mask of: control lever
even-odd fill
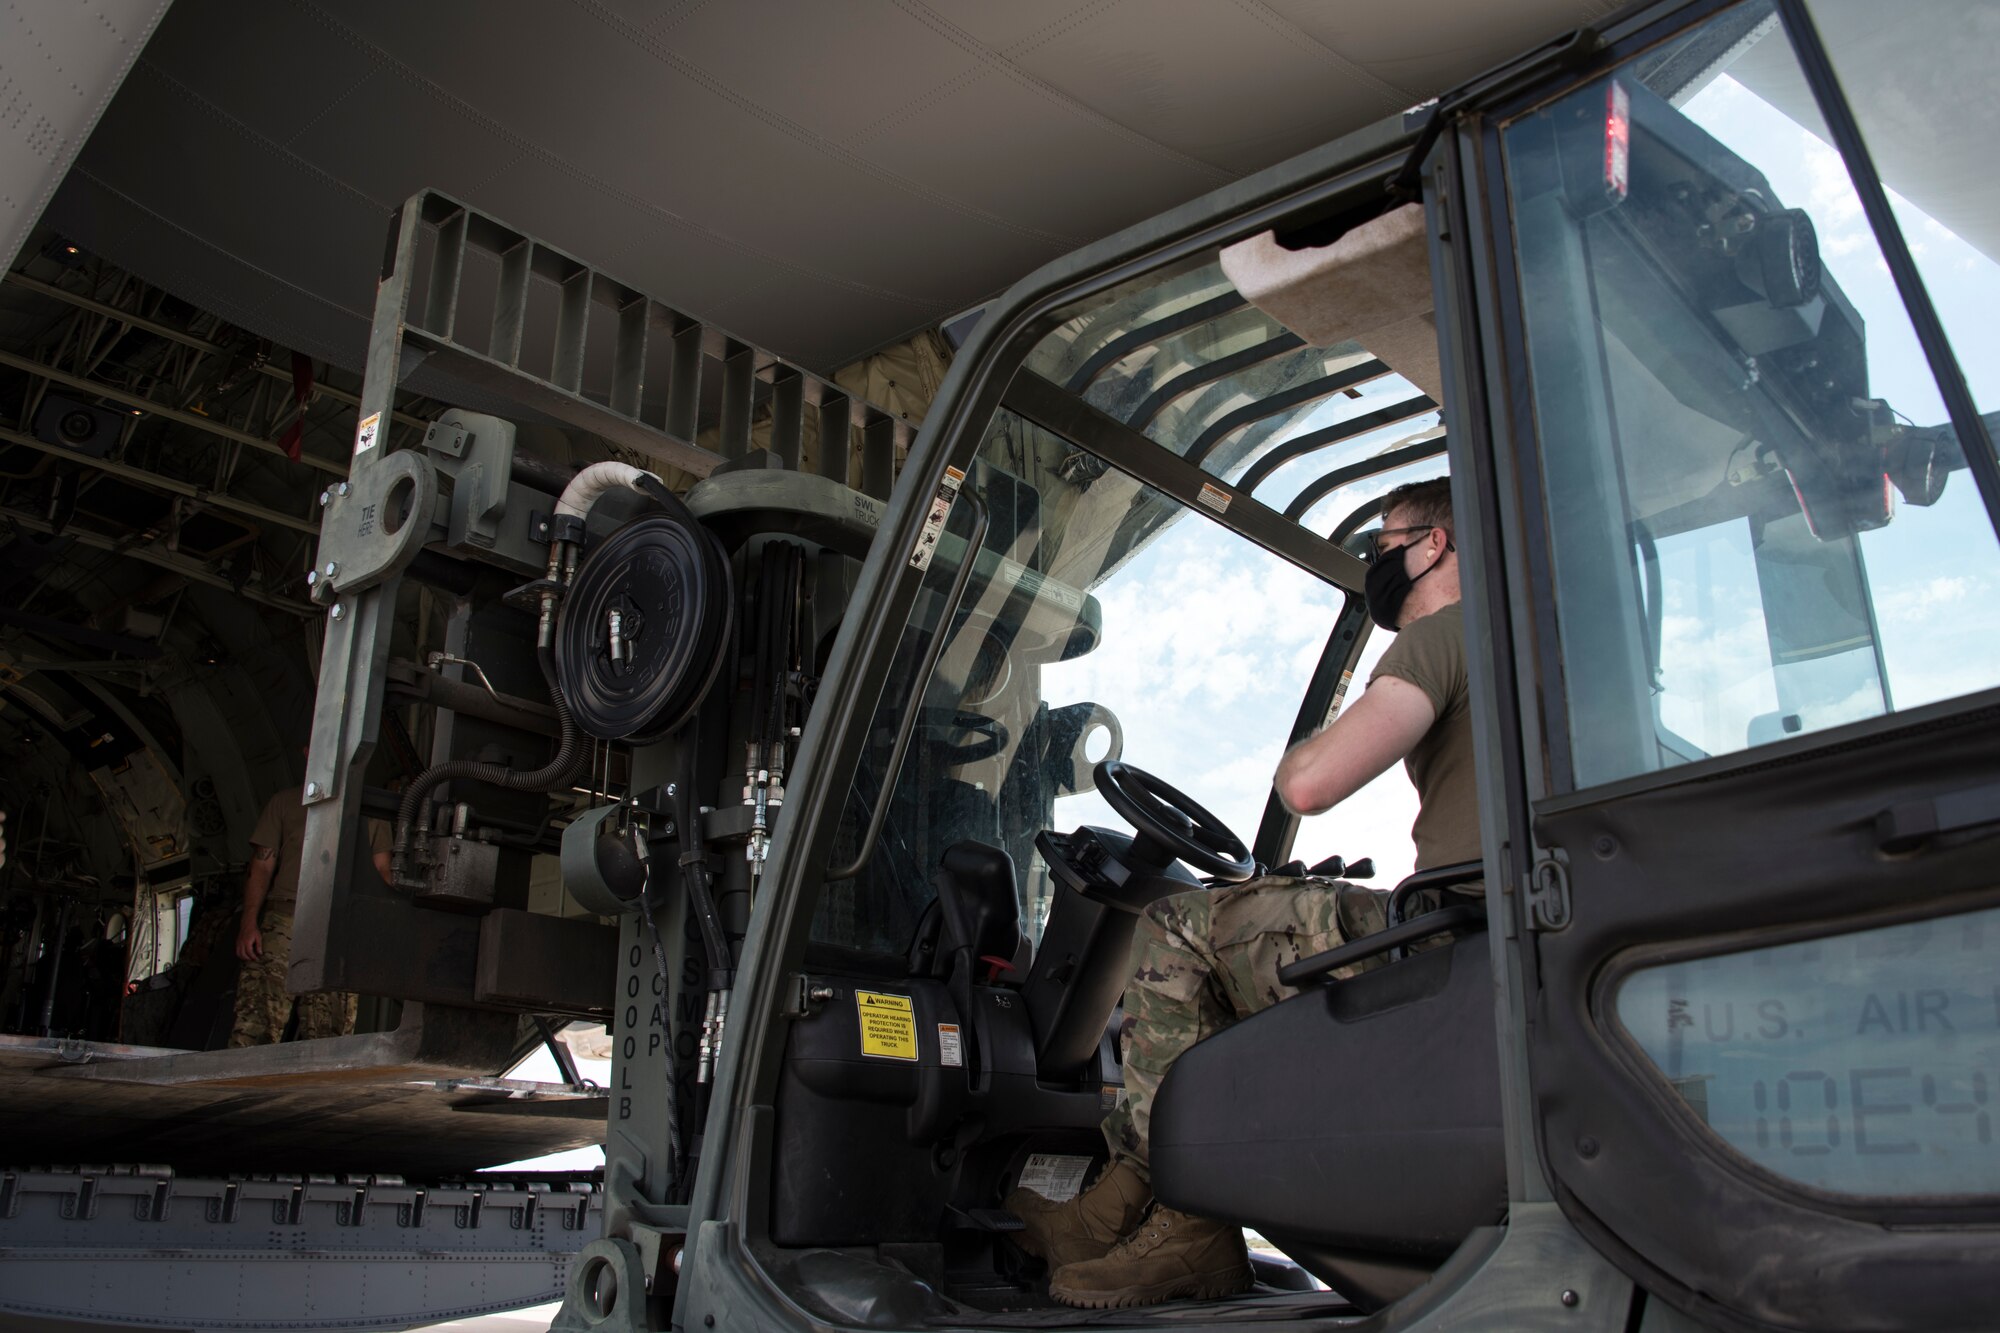
[[[1376,871],[1371,858],[1361,858],[1349,864],[1341,855],[1334,855],[1313,866],[1306,873],[1317,878],[1359,880],[1372,878]]]

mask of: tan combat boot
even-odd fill
[[[1196,1217],[1157,1204],[1138,1229],[1102,1257],[1071,1264],[1052,1274],[1050,1296],[1067,1305],[1088,1308],[1118,1308],[1154,1304],[1176,1299],[1212,1299],[1245,1292],[1255,1283],[1241,1227]]]
[[[1066,1202],[1055,1202],[1031,1189],[1017,1188],[1003,1202],[1003,1207],[1022,1219],[1025,1229],[1012,1235],[1015,1243],[1028,1254],[1044,1259],[1051,1272],[1066,1265],[1103,1256],[1141,1220],[1152,1200],[1149,1182],[1122,1158],[1111,1163],[1090,1187]]]

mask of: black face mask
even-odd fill
[[[1405,572],[1404,547],[1379,555],[1368,567],[1364,584],[1365,603],[1372,621],[1380,628],[1393,632],[1399,630],[1401,613],[1414,583],[1436,570],[1442,562],[1442,556],[1427,569],[1413,578]],[[1448,540],[1446,550],[1455,549]]]

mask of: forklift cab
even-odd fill
[[[1958,359],[1882,183],[1898,144],[1848,104],[1814,4],[1647,7],[1497,72],[1457,95],[1249,179],[1050,265],[985,311],[916,444],[833,640],[748,925],[699,1153],[670,1156],[612,1121],[613,1232],[581,1259],[559,1327],[1065,1327],[998,1202],[1018,1184],[1073,1194],[1103,1157],[1096,1126],[1122,1089],[1115,1011],[1134,911],[1289,861],[1311,838],[1270,791],[1277,757],[1331,720],[1370,650],[1357,545],[1392,484],[1449,473],[1462,563],[1481,811],[1483,897],[1298,965],[1302,993],[1205,1041],[1173,1070],[1155,1120],[1156,1189],[1171,1204],[1254,1228],[1332,1290],[1275,1261],[1245,1298],[1117,1315],[1129,1324],[1362,1317],[1409,1327],[1921,1328],[1981,1323],[2000,1179],[1990,1140],[1993,754],[2000,621],[1962,597],[1998,577],[1991,375]],[[1148,772],[1187,795],[1179,841],[1128,815]],[[1341,827],[1342,850],[1385,856],[1400,827]],[[654,982],[652,957],[621,957],[621,994]],[[1381,965],[1329,986],[1325,972],[1364,959]],[[629,1057],[615,1077],[663,1072]]]

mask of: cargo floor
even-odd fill
[[[601,1089],[493,1078],[489,1070],[505,1065],[488,1050],[455,1060],[426,1049],[419,1033],[402,1031],[234,1050],[193,1052],[0,1035],[0,1137],[8,1166],[114,1161],[165,1164],[182,1173],[378,1173],[430,1179],[602,1142],[607,1101]]]

